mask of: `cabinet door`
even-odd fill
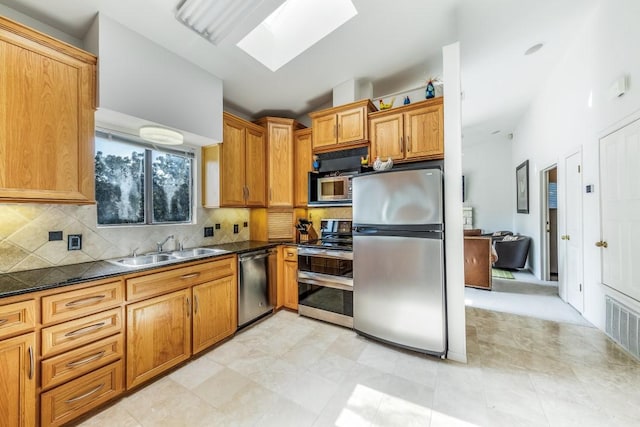
[[[266,182],[265,178],[266,174],[266,144],[264,131],[251,128],[247,128],[245,136],[245,153],[246,169],[245,178],[247,189],[246,205],[253,207],[266,207]]]
[[[405,121],[406,155],[407,159],[427,157],[432,158],[442,158],[444,154],[444,150],[443,129],[444,125],[442,104],[426,107],[413,111],[407,112],[404,117]]]
[[[0,341],[0,384],[2,384],[2,397],[0,401],[0,424],[10,426],[35,426],[36,401],[35,372],[35,332],[10,339]]]
[[[308,174],[312,169],[312,136],[311,129],[307,129],[295,133],[294,146],[295,155],[294,190],[294,207],[306,207],[308,202]]]
[[[193,287],[193,354],[197,353],[234,334],[237,328],[237,276],[233,275]]]
[[[233,120],[225,119],[223,129],[223,142],[220,148],[220,162],[221,166],[220,175],[220,206],[244,206],[245,201],[245,127],[240,123]]]
[[[325,146],[336,144],[337,138],[337,117],[335,113],[330,114],[313,118],[312,122],[313,136],[312,134],[313,147],[314,149]]]
[[[268,123],[269,179],[269,186],[268,207],[293,207],[293,130],[291,125],[287,124],[273,123]]]
[[[284,306],[290,309],[297,310],[298,308],[298,297],[297,274],[297,261],[287,261],[287,253],[285,249],[285,255],[284,270],[283,274],[284,278]]]
[[[136,386],[189,358],[191,346],[191,301],[189,288],[128,305],[127,312],[127,390]]]
[[[396,114],[381,117],[377,117],[369,120],[369,130],[371,138],[371,164],[379,156],[382,161],[386,161],[390,157],[394,160],[402,160],[404,157],[404,142],[402,114]]]
[[[357,141],[367,139],[367,134],[366,125],[367,119],[365,107],[359,107],[339,112],[337,115],[337,143],[343,143]]]
[[[94,191],[94,111],[95,65],[87,63],[22,38],[3,30],[0,34],[0,106],[0,154],[0,201],[28,201],[74,203],[91,203],[95,200]]]

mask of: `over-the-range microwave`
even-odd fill
[[[327,206],[331,205],[336,206],[350,206],[352,199],[352,175],[317,176],[319,174],[309,173],[309,197],[308,201],[310,206]]]

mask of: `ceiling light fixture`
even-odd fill
[[[169,129],[161,127],[155,126],[144,126],[139,129],[139,136],[143,139],[147,141],[163,145],[181,145],[183,142],[183,135],[179,132]]]
[[[540,50],[543,46],[543,43],[537,43],[526,50],[524,54],[526,56],[531,55],[535,53]]]
[[[175,15],[178,20],[213,44],[216,45],[227,36],[242,20],[256,9],[264,0],[245,0],[241,1],[233,0],[185,0],[178,8]]]

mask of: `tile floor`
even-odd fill
[[[390,348],[358,336],[349,330],[298,316],[294,313],[283,311],[240,333],[230,341],[212,350],[178,370],[125,398],[84,422],[82,426],[323,426],[353,427],[370,426],[640,426],[640,364],[621,350],[597,329],[467,307],[468,365]]]

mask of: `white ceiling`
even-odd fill
[[[462,84],[464,95],[462,107],[464,143],[504,137],[512,131],[538,89],[544,84],[548,72],[571,46],[572,36],[601,0],[393,0],[352,0],[358,12],[357,16],[274,73],[234,45],[283,0],[264,0],[256,12],[248,17],[217,47],[194,33],[174,18],[175,10],[182,0],[0,0],[5,5],[50,25],[79,39],[83,38],[96,13],[101,12],[223,79],[225,105],[254,118],[267,114],[297,117],[331,102],[332,88],[350,79],[363,79],[373,82],[374,97],[418,87],[430,76],[442,76],[441,47],[459,40],[461,44]],[[545,44],[539,53],[524,57],[524,51],[538,42]],[[491,136],[494,130],[500,130],[499,134]]]

